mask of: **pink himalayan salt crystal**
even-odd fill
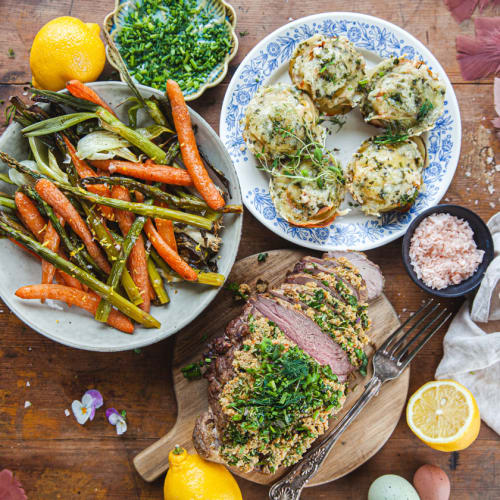
[[[421,280],[429,287],[435,289],[443,289],[450,285],[457,285],[474,274],[483,258],[484,250],[478,250],[473,238],[473,232],[468,222],[446,213],[436,213],[427,217],[418,225],[411,239],[409,255],[411,263],[417,276]]]

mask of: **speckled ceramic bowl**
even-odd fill
[[[238,48],[238,39],[235,30],[237,20],[234,8],[223,0],[197,0],[204,3],[216,15],[225,17],[225,21],[229,29],[232,45],[225,58],[221,63],[215,66],[204,82],[199,88],[190,92],[186,92],[184,95],[186,101],[190,101],[196,99],[201,96],[206,89],[213,87],[220,83],[227,73],[229,63],[236,55]],[[116,41],[116,36],[120,29],[126,15],[132,9],[135,4],[140,3],[140,0],[115,0],[115,9],[106,16],[103,23],[103,27],[110,35],[113,41]],[[119,69],[110,51],[106,48],[107,59],[114,68]],[[118,49],[120,44],[116,44]]]
[[[102,352],[128,350],[152,344],[173,335],[197,317],[215,298],[220,289],[184,282],[168,285],[168,291],[171,302],[165,306],[152,308],[151,314],[161,322],[161,329],[147,329],[137,325],[133,335],[127,335],[94,320],[90,314],[76,307],[69,308],[60,302],[48,301],[44,304],[34,300],[23,300],[15,296],[15,291],[23,285],[40,283],[41,276],[40,263],[6,239],[0,239],[0,295],[6,304],[24,323],[45,336],[57,342],[80,349]],[[238,179],[230,157],[218,136],[204,119],[194,111],[190,109],[191,120],[198,130],[197,143],[210,162],[218,167],[228,179],[230,186],[230,204],[242,204]],[[221,235],[222,243],[218,261],[218,271],[227,277],[235,261],[241,236],[242,215],[228,214],[224,218],[224,229]],[[132,95],[127,85],[121,82],[98,82],[89,84],[98,94],[116,110],[119,118],[126,121],[126,111],[121,104]],[[20,132],[22,126],[13,122],[0,137],[0,150],[19,160],[27,159],[29,154],[27,142]],[[161,97],[161,92],[142,86],[137,86],[144,97],[154,95]],[[142,111],[138,114],[138,126],[144,126],[150,122]],[[0,161],[0,172],[7,172],[7,166]],[[7,190],[13,186],[2,185],[2,189]]]

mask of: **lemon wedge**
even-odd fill
[[[419,388],[411,397],[407,405],[406,416],[409,427],[416,436],[433,449],[449,452],[463,450],[472,444],[477,437],[480,427],[480,416],[478,406],[471,392],[458,382],[451,380],[430,381]]]

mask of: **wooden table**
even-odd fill
[[[10,468],[24,485],[30,499],[162,499],[162,481],[147,485],[134,471],[132,457],[168,431],[175,421],[176,407],[170,377],[171,339],[136,352],[102,354],[79,351],[56,344],[31,330],[0,304],[0,468]],[[500,174],[494,174],[500,147],[488,123],[494,115],[491,79],[470,83],[463,82],[455,57],[455,35],[474,31],[470,21],[457,26],[440,0],[399,1],[359,0],[350,4],[337,0],[300,1],[296,0],[231,0],[237,12],[240,49],[224,82],[204,95],[193,106],[217,131],[221,103],[230,78],[243,58],[255,44],[272,31],[293,19],[320,12],[354,10],[386,19],[406,29],[429,47],[444,67],[454,85],[462,113],[463,132],[461,160],[445,201],[471,207],[486,220],[500,208]],[[483,423],[478,439],[468,450],[452,455],[431,450],[413,436],[403,418],[389,441],[377,455],[345,478],[321,487],[305,490],[303,499],[364,499],[371,481],[383,474],[395,472],[411,480],[416,468],[425,463],[434,463],[446,470],[452,481],[452,499],[500,499],[500,438]],[[23,88],[30,80],[29,51],[34,35],[43,24],[56,16],[69,15],[99,23],[113,6],[114,0],[0,0],[0,98],[23,94]],[[367,254],[381,266],[386,277],[386,293],[403,319],[418,308],[425,296],[408,278],[402,264],[399,240]],[[89,388],[97,388],[104,395],[105,405],[127,410],[129,430],[123,437],[117,437],[101,411],[94,421],[81,426],[64,411]],[[266,229],[247,212],[244,217],[244,228],[239,257],[271,249],[286,248],[292,246]],[[424,349],[417,359],[411,375],[410,393],[432,378],[442,354],[443,329]],[[253,500],[267,498],[267,489],[238,479],[245,499]],[[500,7],[486,10],[485,15],[500,15]],[[496,193],[489,194],[487,184],[496,185]],[[8,58],[9,47],[15,51],[15,59]],[[455,311],[460,305],[460,300],[449,304]],[[25,409],[26,400],[32,405]]]

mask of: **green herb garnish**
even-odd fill
[[[250,297],[245,293],[240,290],[240,285],[237,283],[230,283],[225,287],[229,290],[232,291],[235,296],[240,298],[246,301]]]
[[[268,253],[266,252],[264,253],[259,253],[257,258],[258,262],[265,262],[268,256]]]
[[[245,31],[240,31],[239,34],[241,37],[247,36],[249,33],[246,29]]]
[[[271,338],[265,336],[260,344],[254,345],[254,353],[260,360],[260,367],[251,371],[255,382],[246,389],[239,387],[232,395],[230,406],[236,413],[225,434],[225,438],[233,444],[244,445],[256,432],[263,442],[270,442],[280,437],[299,432],[307,432],[307,429],[299,426],[298,416],[319,416],[320,412],[340,406],[339,400],[344,393],[335,390],[325,382],[325,378],[337,382],[337,377],[328,366],[321,366],[297,346],[292,346],[287,349],[281,344],[274,344]]]
[[[374,138],[373,141],[376,144],[393,144],[406,141],[409,137],[408,134],[394,134],[388,131],[387,130],[386,134],[381,135]]]
[[[420,121],[427,116],[434,106],[433,105],[429,100],[426,100],[421,106],[417,114],[417,121]]]
[[[203,362],[198,362],[196,363],[192,363],[185,366],[181,368],[181,371],[186,379],[190,380],[194,380],[199,379],[202,377],[201,368],[203,366]]]

